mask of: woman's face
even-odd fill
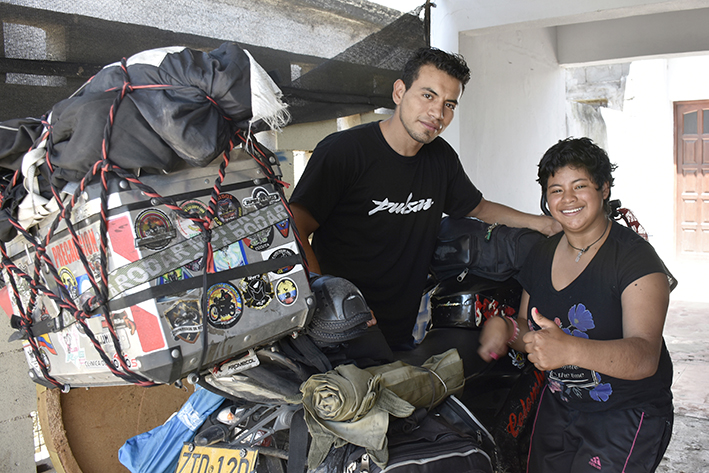
[[[565,231],[580,231],[594,226],[594,224],[605,223],[606,217],[603,203],[610,193],[607,182],[599,190],[591,177],[585,169],[566,166],[557,170],[555,174],[549,177],[547,184],[547,197],[549,209],[553,217],[561,224]]]

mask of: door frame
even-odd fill
[[[678,258],[685,259],[705,258],[709,261],[709,250],[702,253],[701,236],[697,236],[695,251],[683,251],[684,236],[683,231],[683,219],[684,215],[683,202],[684,189],[682,179],[686,167],[682,167],[682,155],[684,148],[684,137],[693,134],[685,134],[683,129],[685,113],[692,110],[697,110],[697,126],[695,155],[697,156],[696,169],[697,174],[709,173],[709,133],[704,133],[705,130],[709,131],[709,127],[704,122],[704,114],[709,121],[709,100],[695,100],[691,101],[679,101],[673,102],[674,132],[674,156],[675,182],[674,203],[675,215],[674,219],[675,231],[675,253]],[[701,212],[701,203],[696,225],[698,231],[702,232],[703,222],[708,219]],[[698,189],[702,193],[697,195],[697,200],[701,199],[702,195],[709,192],[709,189]]]

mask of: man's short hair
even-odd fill
[[[401,79],[404,83],[407,91],[418,77],[421,66],[431,65],[457,79],[461,82],[463,90],[470,79],[470,70],[465,61],[462,55],[446,52],[436,48],[428,47],[424,47],[415,51],[413,55],[406,63],[403,70]]]

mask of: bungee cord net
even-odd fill
[[[127,96],[137,90],[165,90],[175,87],[170,85],[131,85],[125,57],[120,65],[123,76],[123,87],[112,89],[116,94],[104,127],[100,157],[77,185],[72,195],[63,199],[56,185],[49,185],[59,210],[43,237],[38,235],[39,231],[25,228],[14,218],[7,219],[15,230],[34,251],[32,270],[26,272],[15,264],[4,243],[0,240],[1,265],[4,269],[17,313],[12,316],[13,327],[18,330],[18,337],[26,340],[45,384],[66,391],[71,387],[54,378],[41,351],[41,333],[36,333],[33,312],[38,309],[38,297],[45,296],[56,304],[60,314],[54,318],[54,331],[65,327],[63,312],[67,313],[81,328],[110,372],[124,382],[146,387],[158,384],[133,370],[127,361],[115,327],[109,299],[108,254],[109,250],[108,233],[109,181],[116,178],[123,180],[141,191],[152,206],[162,205],[174,212],[180,218],[191,221],[201,234],[203,243],[202,300],[202,354],[197,373],[203,368],[208,344],[207,313],[207,274],[214,272],[211,233],[217,211],[217,204],[230,161],[230,153],[236,145],[242,147],[258,165],[267,181],[272,184],[292,223],[292,217],[283,192],[286,183],[279,179],[271,166],[277,162],[274,155],[260,145],[250,130],[238,129],[223,152],[205,214],[201,216],[185,211],[171,198],[166,198],[144,183],[133,173],[113,164],[110,158],[110,144],[116,113],[120,105]],[[47,251],[48,246],[55,236],[60,224],[64,224],[74,250],[88,279],[93,295],[84,298],[79,302],[75,301]],[[80,237],[74,227],[72,211],[89,184],[100,182],[99,239],[99,265],[94,265],[89,261]],[[115,354],[112,358],[104,348],[87,322],[90,317],[103,317],[102,325],[107,328]],[[35,150],[44,147],[45,163],[50,173],[55,172],[50,158],[53,146],[52,127],[46,115],[42,120],[45,130]],[[4,188],[2,200],[8,199],[12,188],[21,183],[21,171],[17,170]],[[291,223],[294,235],[307,273],[307,265],[295,224]],[[43,282],[42,269],[56,284],[56,290],[51,289]],[[20,287],[23,282],[30,292],[25,306]],[[207,95],[208,100],[219,109],[217,102]],[[222,113],[222,119],[231,120],[226,114]]]

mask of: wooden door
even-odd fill
[[[709,258],[709,100],[704,101],[675,102],[675,151],[677,167],[676,180],[676,206],[677,256]]]

